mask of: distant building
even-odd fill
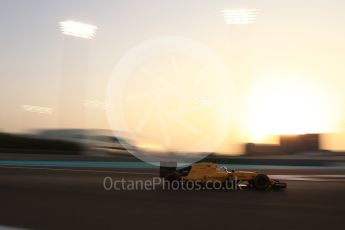
[[[288,135],[280,136],[280,147],[282,152],[286,154],[293,154],[303,152],[315,152],[320,150],[319,138],[320,134],[306,134],[302,135]]]
[[[280,145],[268,144],[261,144],[251,143],[247,143],[245,146],[245,154],[248,155],[274,155],[281,154],[281,152]]]
[[[320,134],[304,134],[302,135],[284,135],[280,136],[280,141],[279,145],[267,144],[261,144],[247,143],[245,146],[245,155],[268,155],[291,154],[295,154],[305,152],[320,152]]]

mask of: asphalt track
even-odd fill
[[[7,226],[25,229],[343,229],[345,222],[344,216],[345,210],[345,181],[343,172],[328,171],[316,172],[306,172],[302,175],[303,171],[283,170],[266,172],[286,179],[288,183],[288,189],[284,191],[271,191],[261,192],[248,190],[226,191],[221,190],[203,191],[167,191],[158,186],[154,191],[137,190],[133,191],[115,190],[106,191],[103,186],[104,178],[108,176],[114,180],[123,178],[135,181],[149,179],[157,174],[157,170],[151,169],[112,169],[96,168],[17,167],[1,166],[0,171],[0,226]]]

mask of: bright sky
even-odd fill
[[[1,2],[0,15],[1,36],[0,41],[0,98],[1,106],[0,129],[4,131],[15,132],[38,128],[57,128],[59,112],[63,82],[63,76],[70,76],[71,72],[80,79],[80,85],[85,84],[84,111],[83,128],[110,128],[105,111],[107,88],[114,69],[124,55],[147,40],[163,36],[175,36],[191,39],[201,44],[216,55],[227,66],[231,82],[231,98],[223,98],[221,104],[229,103],[231,115],[229,127],[222,126],[225,131],[230,131],[220,150],[237,149],[232,145],[245,141],[275,141],[268,136],[284,133],[308,133],[313,132],[332,133],[324,137],[322,146],[332,149],[345,149],[345,106],[345,64],[345,0],[288,0],[235,0],[203,1],[197,0],[95,1],[78,0],[74,1],[26,1],[9,0]],[[59,22],[71,20],[98,26],[93,39],[74,38],[62,34]],[[254,9],[255,17],[251,24],[234,25],[224,20],[222,11],[226,9]],[[186,128],[195,133],[195,125],[206,132],[217,117],[203,113],[204,117],[199,117]],[[193,68],[200,68],[191,64],[185,67],[184,85],[191,84]],[[212,98],[201,95],[193,99],[208,104]],[[170,111],[175,105],[173,100],[167,99],[164,110]],[[157,70],[163,66],[158,60],[155,64],[149,63],[150,71]],[[177,57],[176,62],[179,70],[183,71],[182,60],[186,66],[187,60]],[[219,75],[209,72],[205,83],[217,82],[213,77]],[[173,131],[172,138],[179,135],[181,128]],[[168,140],[164,137],[161,144],[167,144]],[[62,98],[69,98],[68,93],[68,89]],[[83,63],[73,60],[89,59]],[[129,90],[137,90],[135,86],[137,81]],[[181,125],[185,121],[174,120]],[[67,60],[72,60],[70,64],[64,64]],[[199,90],[192,91],[195,96]],[[210,90],[203,87],[203,92]],[[220,91],[226,89],[224,84]],[[221,113],[222,108],[217,107]],[[138,123],[134,129],[138,129]]]

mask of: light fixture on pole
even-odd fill
[[[227,24],[242,25],[255,23],[257,14],[258,14],[259,10],[255,9],[226,9],[222,11],[225,22]]]
[[[58,128],[85,128],[84,119],[84,108],[83,101],[85,100],[85,96],[88,66],[89,48],[90,41],[96,34],[97,26],[69,20],[59,22],[59,23],[62,34],[68,36],[64,36],[64,48],[63,55],[62,72],[60,86],[60,91],[58,115]]]
[[[79,22],[69,20],[67,21],[63,21],[59,23],[60,25],[61,30],[63,34],[72,36],[84,38],[89,39],[93,38],[95,36],[97,28],[97,26],[87,24]]]

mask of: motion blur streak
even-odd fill
[[[44,114],[51,114],[53,113],[53,109],[48,107],[44,107],[31,105],[23,105],[22,107],[24,111],[28,112]]]

